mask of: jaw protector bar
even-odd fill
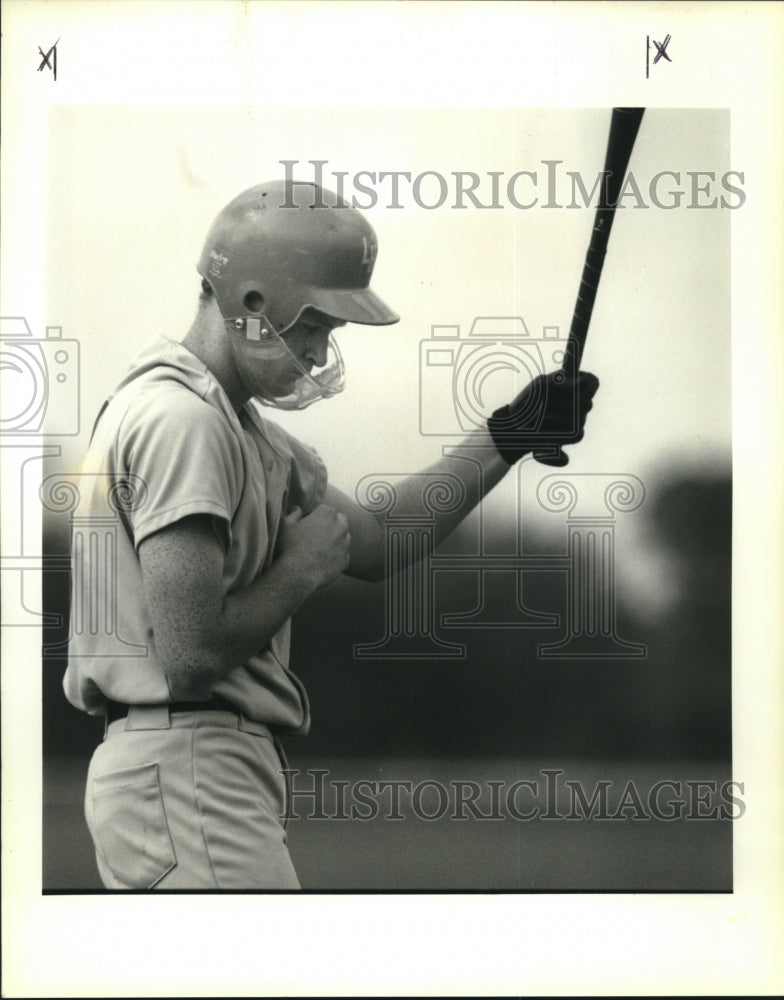
[[[342,392],[345,386],[345,366],[337,343],[331,333],[328,340],[326,361],[323,366],[307,371],[290,351],[282,337],[274,330],[269,322],[262,322],[262,318],[248,317],[225,321],[227,330],[239,368],[248,389],[263,405],[286,410],[299,410],[304,409],[321,399],[328,398]],[[281,396],[273,393],[256,379],[250,384],[251,378],[246,375],[247,361],[256,369],[271,361],[279,362],[282,358],[290,361],[292,367],[301,373],[291,393]]]

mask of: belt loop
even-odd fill
[[[169,707],[165,704],[157,705],[130,705],[126,720],[125,731],[150,730],[171,729],[171,721]]]
[[[237,718],[237,728],[241,731],[251,734],[269,738],[272,739],[272,733],[267,725],[251,719],[243,713],[240,713]]]

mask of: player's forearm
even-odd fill
[[[475,434],[463,441],[464,447],[454,448],[455,454],[443,456],[425,471],[435,480],[440,476],[447,482],[458,481],[462,490],[462,500],[452,509],[437,513],[434,520],[435,544],[441,544],[482,500],[504,478],[511,466],[500,456],[489,433],[485,431],[483,435]],[[405,492],[400,501],[406,501],[412,509],[417,500],[417,488],[421,497],[422,486],[414,481],[405,481],[404,486]],[[402,505],[395,509],[405,514],[406,507]]]
[[[215,617],[190,630],[189,641],[183,642],[172,636],[167,648],[162,649],[158,640],[158,654],[164,666],[172,696],[177,699],[206,697],[221,678],[256,654],[268,648],[273,638],[319,585],[313,571],[284,554],[261,576],[248,587],[226,595]]]
[[[425,509],[431,510],[426,494],[448,496],[450,502],[438,505],[448,509],[436,511],[433,516],[435,545],[443,542],[509,471],[510,466],[499,454],[489,434],[473,435],[465,441],[465,448],[455,447],[455,454],[444,456],[423,471],[394,482],[394,519],[419,518]],[[345,506],[350,525],[352,541],[349,574],[370,581],[382,580],[392,569],[387,563],[385,513],[373,514],[352,512]],[[396,570],[421,556],[418,548],[398,553]]]

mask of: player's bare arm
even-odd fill
[[[532,452],[541,463],[562,466],[568,462],[568,457],[557,448],[537,449],[537,439],[557,440],[564,444],[574,443],[582,439],[585,420],[599,383],[591,373],[581,373],[573,383],[555,373],[538,378],[521,392],[512,403],[497,412],[484,433],[474,433],[464,443],[481,467],[481,476],[465,478],[465,460],[446,455],[423,471],[429,476],[451,476],[460,480],[465,488],[462,502],[452,510],[437,515],[434,522],[436,545],[440,544],[501,480],[515,463]],[[325,501],[346,515],[351,537],[350,560],[346,574],[365,580],[376,581],[382,579],[388,570],[384,516],[363,509],[344,493],[330,484]],[[399,515],[416,514],[421,508],[421,474],[396,483],[396,510]]]
[[[375,514],[360,507],[353,499],[333,485],[328,485],[325,501],[344,514],[348,522],[351,540],[349,565],[346,571],[347,575],[371,582],[383,579],[387,570],[384,516]],[[466,482],[463,503],[454,510],[439,516],[435,522],[435,539],[437,545],[446,538],[482,499],[505,475],[510,467],[493,447],[491,437],[487,434],[488,449],[481,454],[483,493],[477,481]],[[396,508],[401,513],[420,511],[422,487],[420,476],[412,476],[396,484]],[[464,477],[465,461],[444,456],[425,470],[427,474],[440,474]],[[476,444],[477,438],[473,437],[472,444]]]
[[[155,647],[174,699],[207,697],[213,685],[224,675],[267,646],[274,635],[311,594],[343,572],[348,563],[349,536],[345,516],[323,504],[303,519],[297,511],[286,520],[272,565],[249,587],[224,595],[222,585],[224,553],[207,516],[190,516],[146,538],[139,550],[144,584],[153,624]]]

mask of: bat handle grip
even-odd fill
[[[569,334],[561,369],[567,377],[573,379],[577,378],[599,284],[614,214],[613,209],[601,208],[596,213],[595,223],[585,261]],[[547,448],[534,450],[534,458],[541,464],[558,467],[566,465],[568,460],[558,444]]]
[[[575,377],[579,371],[606,253],[614,212],[610,210],[600,210],[597,215],[585,261],[570,329],[562,369]]]

